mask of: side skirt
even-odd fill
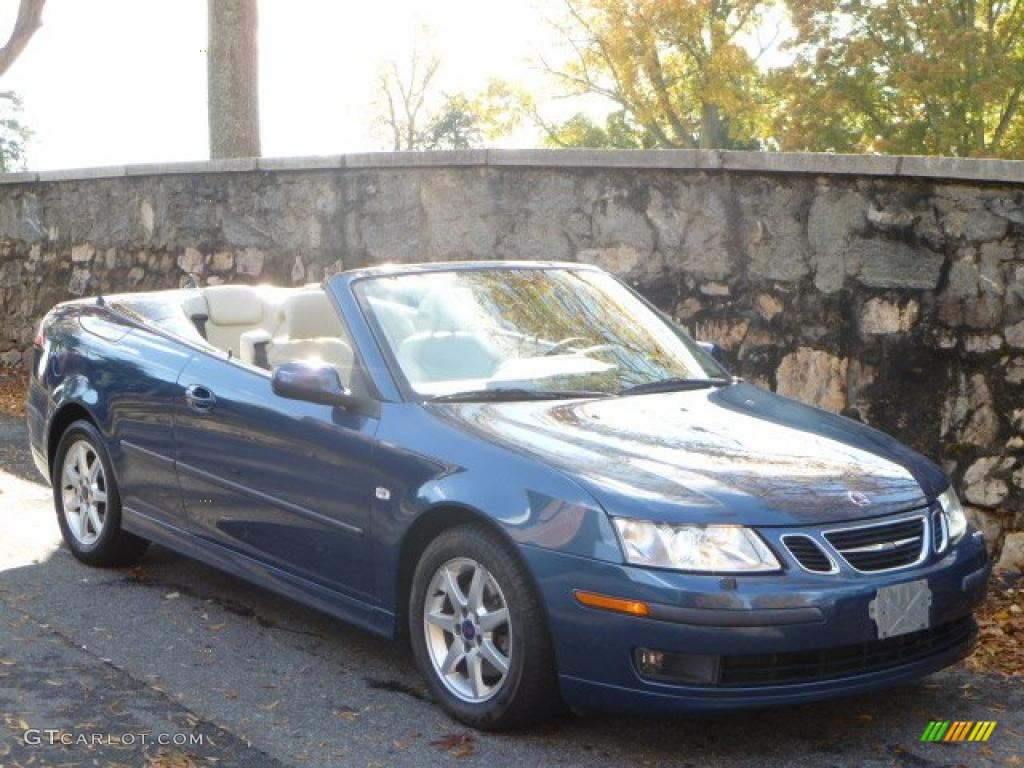
[[[265,588],[379,635],[391,638],[396,637],[396,616],[391,612],[329,589],[230,549],[194,536],[188,532],[162,522],[138,511],[122,507],[122,525],[125,530],[261,587]]]

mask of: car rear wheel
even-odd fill
[[[522,564],[504,541],[490,531],[476,526],[461,526],[444,532],[427,547],[417,565],[410,597],[409,628],[415,659],[435,700],[454,718],[479,729],[503,730],[536,722],[556,710],[560,702],[555,674],[554,657],[543,608]]]
[[[109,460],[100,435],[93,425],[85,421],[75,421],[63,434],[57,449],[52,476],[55,504],[59,525],[65,542],[77,559],[90,565],[105,566],[120,566],[132,564],[143,555],[148,545],[147,541],[121,529],[121,513],[120,498]]]

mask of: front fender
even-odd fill
[[[561,472],[513,450],[484,441],[432,416],[416,403],[384,403],[382,409],[376,465],[381,473],[373,503],[372,526],[382,602],[389,609],[395,608],[394,574],[401,571],[402,542],[416,521],[439,510],[457,509],[486,521],[518,545],[550,549],[592,559],[622,563],[621,549],[607,514],[590,493]]]

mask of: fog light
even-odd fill
[[[677,653],[641,648],[637,648],[634,653],[635,665],[640,676],[663,682],[686,684],[712,684],[717,683],[720,657],[715,655],[689,654]]]
[[[664,661],[664,652],[641,648],[637,650],[637,665],[641,674],[649,676],[661,676]]]

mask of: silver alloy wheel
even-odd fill
[[[441,565],[433,576],[425,597],[423,612],[423,623],[427,648],[435,671],[448,690],[463,701],[474,703],[484,702],[496,695],[507,679],[511,657],[513,637],[508,608],[503,592],[494,577],[479,563],[469,558],[456,558]]]
[[[81,439],[74,442],[65,455],[62,468],[61,487],[63,513],[69,530],[78,543],[85,546],[93,545],[102,533],[107,511],[107,487],[102,463],[93,446],[87,440]]]

